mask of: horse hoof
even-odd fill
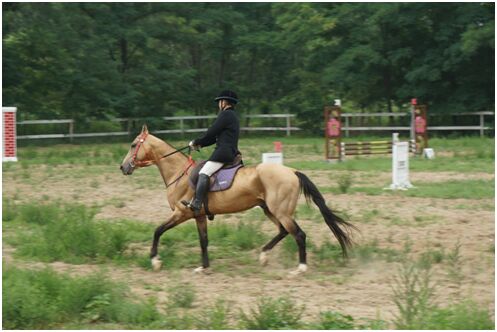
[[[307,265],[305,264],[299,264],[297,270],[290,272],[291,277],[292,276],[295,276],[303,274],[307,271]]]
[[[194,273],[197,274],[209,274],[210,272],[211,271],[207,268],[205,268],[201,266],[202,267],[199,267],[193,270]]]
[[[261,265],[262,266],[266,266],[268,263],[268,256],[266,252],[261,252],[259,257],[259,261]]]
[[[160,271],[162,265],[162,261],[157,257],[155,257],[151,259],[151,263],[153,271],[158,272],[156,271]]]

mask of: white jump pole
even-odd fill
[[[17,107],[2,107],[2,120],[3,124],[2,129],[3,129],[2,152],[2,162],[17,161],[16,131],[16,117]]]

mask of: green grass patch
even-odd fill
[[[494,181],[476,180],[450,180],[452,181],[434,182],[422,182],[412,183],[415,187],[405,191],[399,190],[394,191],[385,189],[380,187],[360,187],[360,186],[349,188],[348,194],[361,193],[368,195],[390,195],[408,197],[435,198],[450,199],[483,199],[494,198],[495,194],[495,185]],[[320,187],[321,193],[326,193],[341,194],[340,189],[333,187]]]
[[[139,327],[146,328],[158,319],[159,315],[156,309],[153,299],[149,301],[135,301],[130,299],[130,294],[124,285],[109,281],[102,275],[98,274],[86,277],[73,277],[63,274],[58,274],[49,269],[40,271],[22,270],[4,264],[3,275],[3,327],[7,329],[54,329],[63,328],[65,324],[72,324],[79,322],[88,324],[99,323],[119,323],[124,328],[128,327],[135,328]]]
[[[5,224],[6,228],[16,227],[16,235],[7,239],[8,243],[17,247],[16,255],[48,262],[55,261],[61,261],[78,264],[91,262],[120,261],[128,261],[135,258],[125,253],[131,243],[150,239],[152,234],[151,226],[129,221],[120,221],[112,222],[95,220],[96,210],[82,205],[62,205],[55,203],[42,205],[32,204],[23,204],[15,207],[15,219],[10,223],[14,225]]]
[[[298,329],[302,327],[301,318],[304,308],[303,306],[299,306],[288,297],[282,297],[275,299],[266,297],[262,297],[258,302],[255,308],[250,309],[248,313],[242,311],[240,315],[240,328],[244,329],[253,330],[282,329]]]

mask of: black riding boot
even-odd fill
[[[198,181],[196,186],[196,190],[194,198],[190,204],[189,205],[190,209],[195,212],[195,215],[199,213],[201,209],[209,188],[210,182],[210,178],[208,175],[204,174],[199,174]]]

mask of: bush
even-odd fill
[[[303,325],[300,321],[304,308],[303,306],[297,306],[294,302],[287,298],[282,297],[275,299],[264,297],[259,300],[256,309],[251,309],[249,315],[242,311],[240,318],[241,327],[244,329],[254,330],[275,329],[297,329]]]
[[[133,302],[129,300],[127,290],[123,285],[108,281],[103,275],[97,274],[86,277],[73,277],[63,274],[58,274],[50,269],[38,271],[23,270],[7,266],[3,271],[3,327],[7,329],[45,329],[57,327],[61,324],[68,322],[81,321],[98,322],[117,322],[127,324],[140,324],[144,326],[155,321],[160,317],[153,301],[145,302]]]

